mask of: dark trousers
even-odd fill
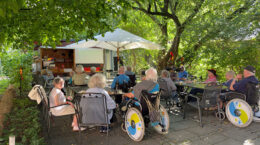
[[[192,88],[194,89],[191,89],[190,94],[195,95],[199,94],[197,93],[202,93],[205,91],[202,89],[196,88]],[[188,102],[194,102],[197,100],[193,97],[188,96]]]

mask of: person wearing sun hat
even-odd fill
[[[216,70],[214,69],[208,69],[208,78],[202,83],[206,83],[217,82],[217,77]],[[203,93],[204,91],[203,89],[197,88],[192,88],[190,92],[190,94],[195,95],[198,93]],[[189,96],[188,98],[188,102],[193,102],[197,100],[195,99],[194,98]]]
[[[216,70],[214,69],[208,69],[208,77],[206,81],[204,83],[216,82],[217,81],[217,77]]]
[[[230,86],[230,90],[245,94],[246,94],[247,90],[246,89],[246,84],[249,83],[249,82],[257,85],[259,82],[255,76],[255,68],[253,66],[249,65],[245,67],[243,73],[244,78],[242,80],[238,81],[237,81],[239,77],[240,76],[236,76],[235,80],[234,78]]]

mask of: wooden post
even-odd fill
[[[11,135],[10,137],[9,135],[9,145],[15,145],[15,136]]]

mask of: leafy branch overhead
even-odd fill
[[[66,40],[79,38],[79,34],[84,34],[86,39],[91,38],[97,33],[103,33],[109,30],[112,30],[112,26],[117,23],[117,19],[121,17],[122,7],[118,7],[120,0],[109,1],[103,0],[94,1],[92,0],[81,0],[77,1],[65,0],[50,0],[46,1],[32,0],[11,0],[9,1],[0,1],[0,23],[1,27],[0,36],[0,46],[9,43],[13,43],[15,48],[23,48],[32,45],[37,42],[39,44],[55,46],[61,40],[65,38]]]
[[[143,0],[142,1],[132,0],[130,4],[133,10],[142,12],[152,19],[154,23],[158,25],[161,31],[160,37],[164,38],[161,42],[165,46],[170,43],[169,49],[167,52],[163,53],[158,66],[164,68],[165,66],[174,64],[180,54],[185,55],[184,52],[192,53],[192,54],[196,55],[196,51],[200,48],[206,43],[215,39],[227,39],[227,38],[235,40],[234,35],[227,35],[223,36],[223,33],[230,33],[234,34],[244,27],[250,27],[249,24],[257,21],[255,18],[257,15],[259,4],[256,0],[225,1],[221,0],[214,1],[204,0],[151,0],[147,1]],[[174,58],[172,62],[170,53],[173,52]]]

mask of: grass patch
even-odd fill
[[[8,86],[9,84],[9,80],[7,79],[2,79],[4,80],[0,80],[0,95],[2,95]]]

